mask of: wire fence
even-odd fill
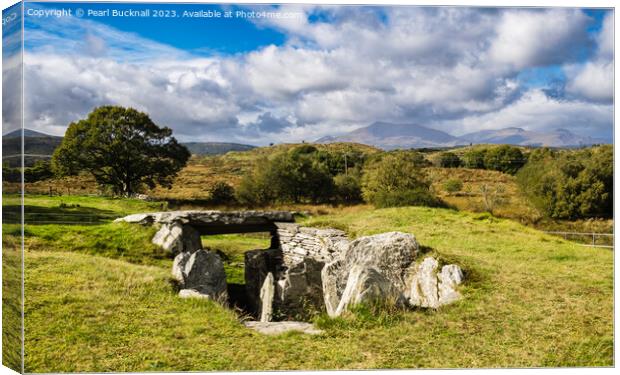
[[[550,231],[549,231],[545,231],[545,233],[563,237],[564,239],[576,242],[584,246],[593,247],[613,249],[614,239],[614,234],[612,233],[581,232]]]

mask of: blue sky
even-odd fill
[[[323,136],[343,133],[379,121],[420,124],[458,135],[474,131],[517,126],[530,130],[543,131],[564,128],[583,135],[611,138],[613,123],[613,13],[606,10],[453,8],[269,5],[120,4],[43,3],[27,2],[25,21],[27,122],[33,129],[61,135],[69,123],[83,117],[95,106],[105,104],[129,105],[148,112],[156,122],[173,128],[180,139],[230,141],[258,144],[288,141],[314,140]],[[261,11],[286,13],[287,18],[183,18],[183,11],[206,11]],[[77,10],[175,10],[176,18],[76,16]],[[45,17],[41,11],[70,9],[72,16]]]

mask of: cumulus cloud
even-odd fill
[[[566,65],[565,70],[569,79],[566,86],[568,93],[575,97],[597,102],[612,103],[614,94],[613,90],[614,80],[613,47],[613,13],[610,13],[604,18],[601,30],[596,39],[597,43],[597,51],[593,60],[581,64],[573,65]]]
[[[585,13],[577,9],[552,9],[544,11],[534,10],[511,10],[503,13],[497,26],[496,31],[497,35],[492,42],[489,52],[491,59],[500,63],[508,65],[516,69],[554,64],[560,64],[572,61],[578,58],[585,48],[590,48],[590,40],[585,32],[589,19]]]
[[[541,89],[534,89],[527,92],[518,100],[499,110],[475,116],[469,116],[444,124],[453,128],[459,135],[484,129],[497,129],[497,124],[501,124],[501,128],[512,127],[517,127],[533,131],[546,131],[558,129],[567,129],[576,134],[584,136],[599,136],[610,137],[612,130],[609,123],[613,116],[613,107],[605,104],[594,104],[583,101],[569,101],[549,97]]]
[[[68,123],[85,116],[93,107],[104,104],[131,106],[148,112],[156,122],[173,128],[181,140],[233,141],[257,144],[311,140],[327,135],[336,135],[378,121],[421,124],[454,133],[512,126],[538,129],[559,127],[576,129],[588,134],[611,133],[610,70],[614,67],[610,55],[613,22],[608,15],[597,38],[591,38],[586,31],[590,18],[580,10],[564,9],[542,10],[398,7],[324,7],[285,5],[279,10],[303,12],[300,19],[264,19],[257,21],[260,27],[271,27],[286,33],[288,41],[282,46],[270,45],[244,54],[218,55],[205,58],[88,20],[72,20],[68,26],[62,21],[50,27],[29,29],[26,56],[27,124],[35,129],[61,135]],[[543,89],[532,90],[523,86],[517,76],[522,68],[563,64],[570,79],[566,83],[567,97],[549,98]],[[576,60],[587,50],[594,57],[586,61]]]

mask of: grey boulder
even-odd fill
[[[199,294],[207,298],[223,302],[227,299],[227,290],[226,275],[224,270],[224,266],[219,256],[214,252],[203,250],[199,250],[189,255],[181,253],[175,259],[173,270],[173,277],[180,281],[182,288],[180,295],[187,297],[193,297]],[[189,291],[194,291],[195,293]]]
[[[426,257],[421,263],[412,265],[408,282],[408,301],[411,306],[437,309],[436,308],[456,301],[460,299],[461,295],[455,288],[463,282],[463,273],[460,267],[453,264],[443,266],[439,272],[439,262],[432,257]]]
[[[418,245],[413,235],[400,232],[390,232],[371,236],[361,237],[351,242],[336,260],[327,264],[322,271],[322,281],[325,307],[330,316],[338,316],[347,309],[350,305],[375,299],[382,294],[386,296],[385,301],[391,300],[395,303],[403,299],[402,292],[405,288],[405,279],[406,271],[413,261],[418,251]]]
[[[362,303],[380,303],[398,305],[402,305],[402,299],[400,290],[377,269],[372,267],[368,268],[361,266],[354,266],[349,273],[348,280],[334,315],[339,316],[351,306]]]

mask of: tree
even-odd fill
[[[486,151],[486,149],[471,149],[463,155],[463,166],[467,168],[476,169],[484,169],[485,165],[484,166],[484,162]]]
[[[370,165],[365,171],[362,182],[362,191],[364,199],[378,207],[405,206],[421,205],[436,206],[440,203],[430,192],[430,183],[421,167],[419,166],[420,160],[415,154],[405,153],[392,153],[384,156]]]
[[[263,205],[276,202],[287,203],[300,203],[305,202],[318,203],[327,201],[333,196],[334,183],[328,167],[317,156],[317,151],[315,147],[310,145],[303,145],[288,151],[282,152],[272,157],[259,160],[254,171],[243,178],[238,189],[238,197],[241,203],[252,205]]]
[[[146,187],[153,188],[158,184],[165,187],[170,187],[175,176],[186,164],[190,156],[189,151],[174,138],[170,128],[157,126],[147,115],[134,109],[115,106],[102,106],[94,110],[84,119],[70,124],[61,145],[55,151],[52,158],[52,167],[57,176],[74,175],[84,171],[93,175],[99,185],[110,188],[115,195],[130,196],[141,191]]]
[[[485,169],[494,170],[510,174],[515,174],[520,169],[521,169],[526,162],[526,158],[519,148],[506,145],[501,145],[501,146],[489,149],[485,154],[484,159],[484,163]]]
[[[543,213],[547,216],[558,219],[572,219],[596,217],[613,217],[613,150],[611,146],[601,146],[583,150],[555,152],[547,150],[541,150],[533,153],[528,162],[517,174],[517,180],[522,190],[532,203]]]
[[[361,169],[356,167],[356,168],[349,170],[347,174],[343,173],[339,174],[334,177],[335,193],[335,197],[336,201],[344,203],[358,203],[363,201],[361,187]]]
[[[50,160],[37,160],[32,167],[26,168],[24,170],[24,178],[25,182],[35,182],[45,180],[51,178],[54,174],[52,170]]]
[[[458,155],[455,154],[451,152],[445,152],[441,154],[439,162],[441,167],[446,168],[457,168],[461,166],[462,162]]]

